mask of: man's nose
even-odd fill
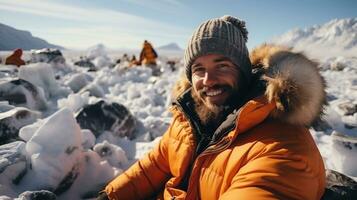
[[[210,86],[215,85],[217,81],[217,77],[216,77],[215,73],[211,72],[205,72],[205,75],[203,80],[203,84],[206,86]]]

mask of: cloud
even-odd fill
[[[64,19],[79,20],[83,20],[83,14],[85,14],[85,10],[68,6],[64,6],[60,4],[54,3],[35,1],[37,0],[28,1],[14,0],[12,1],[0,0],[0,8],[1,10],[18,12],[36,15],[55,18]]]
[[[0,10],[23,13],[51,18],[53,18],[54,24],[59,24],[59,28],[48,28],[44,27],[40,29],[30,30],[34,35],[44,38],[50,42],[65,46],[69,43],[73,46],[80,43],[81,48],[86,41],[92,43],[96,40],[99,42],[113,44],[127,44],[127,46],[132,46],[128,43],[152,38],[163,41],[172,41],[183,40],[191,32],[181,27],[152,20],[139,16],[116,11],[107,9],[93,8],[84,8],[76,6],[56,3],[51,1],[29,0],[28,1],[16,0],[8,1],[4,0],[0,0]],[[63,27],[63,20],[78,21],[75,25]],[[174,0],[160,0],[172,4],[179,3]],[[76,40],[70,39],[75,37]],[[84,38],[81,40],[77,39]]]
[[[94,27],[88,27],[66,28],[56,28],[45,32],[48,36],[47,38],[54,43],[62,41],[61,43],[63,46],[77,48],[86,48],[89,46],[94,45],[98,43],[102,43],[108,47],[135,48],[140,48],[142,43],[143,39],[158,37],[168,42],[171,41],[177,41],[179,36],[180,35],[170,35],[162,33],[158,34],[153,34],[149,31],[146,33],[142,32],[138,35],[135,31],[129,30],[121,30],[114,27],[100,26]],[[71,38],[70,40],[66,40],[63,38]]]
[[[184,4],[177,0],[157,0],[153,1],[137,0],[118,0],[120,1],[140,6],[154,10],[158,11],[161,13],[170,13],[181,14],[181,10],[177,8],[188,8]]]

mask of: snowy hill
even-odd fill
[[[4,24],[0,24],[0,50],[4,51],[9,50],[13,50],[17,48],[21,48],[24,50],[36,49],[49,48],[56,48],[63,49],[63,47],[51,44],[44,40],[40,38],[32,36],[32,34],[28,31],[19,30]]]
[[[157,48],[158,50],[173,51],[183,51],[183,49],[182,49],[177,45],[179,44],[173,43],[169,43],[169,44],[161,46]]]
[[[348,56],[357,56],[357,18],[349,18],[345,19],[335,19],[322,25],[316,25],[308,28],[300,29],[299,28],[289,31],[282,35],[273,39],[272,42],[274,43],[281,44],[294,47],[295,50],[303,51],[316,58],[323,59],[327,57]]]

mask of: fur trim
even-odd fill
[[[317,67],[318,63],[312,61],[302,54],[300,53],[295,53],[289,48],[278,46],[265,44],[251,51],[250,57],[252,64],[252,68],[261,68],[264,72],[262,79],[267,80],[267,85],[265,93],[268,100],[276,103],[276,109],[271,113],[271,117],[292,124],[297,125],[310,126],[314,121],[319,120],[323,110],[323,108],[326,103],[325,82],[323,78],[320,74]],[[173,94],[173,99],[175,99],[190,87],[191,85],[187,78],[183,75],[174,87]]]
[[[324,79],[320,74],[317,67],[318,63],[311,61],[307,57],[300,53],[294,53],[288,48],[265,44],[252,51],[250,56],[254,68],[263,68],[265,72],[262,78],[267,81],[267,87],[265,93],[270,102],[276,102],[276,108],[271,114],[272,117],[286,122],[292,124],[310,126],[315,120],[319,119],[323,111],[323,107],[326,102],[325,83]]]
[[[176,82],[174,86],[173,85],[172,95],[172,99],[176,99],[185,91],[191,87],[191,84],[184,73],[182,75],[181,73],[179,80],[177,81]]]

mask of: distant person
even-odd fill
[[[158,56],[152,45],[146,40],[145,39],[142,50],[140,54],[140,56],[139,63],[142,64],[147,65],[151,65],[155,66],[156,64],[156,59]]]
[[[175,71],[177,69],[175,68],[176,62],[173,60],[169,60],[169,62],[168,60],[166,64],[170,67],[171,71]]]
[[[220,18],[211,19],[201,24],[191,36],[184,57],[185,77],[175,89],[176,96],[171,109],[173,115],[171,123],[157,145],[147,154],[109,183],[97,199],[124,200],[138,199],[214,200],[320,200],[325,188],[325,169],[321,155],[309,131],[309,127],[321,114],[326,96],[324,82],[315,63],[302,54],[293,52],[289,49],[265,44],[249,54],[246,44],[248,36],[245,22],[231,16],[224,16]]]
[[[140,65],[139,61],[137,60],[135,55],[133,55],[130,61],[129,67],[130,66],[135,66]]]
[[[124,54],[123,55],[121,59],[122,62],[130,62],[128,55],[126,53]]]
[[[20,67],[21,65],[25,65],[25,61],[21,59],[21,57],[23,53],[22,49],[15,49],[13,53],[5,59],[5,65],[17,65],[15,66]]]

